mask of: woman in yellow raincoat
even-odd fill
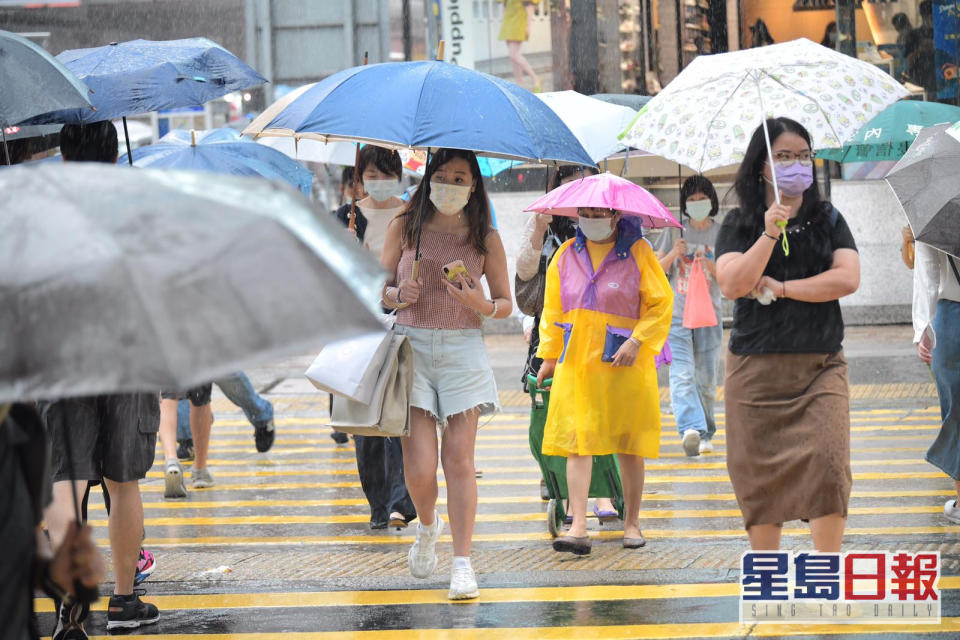
[[[538,377],[539,383],[553,377],[551,397],[543,440],[543,454],[567,457],[567,482],[573,523],[567,535],[555,539],[553,549],[584,555],[591,550],[586,528],[586,509],[594,455],[619,454],[624,496],[624,548],[638,548],[645,544],[638,524],[644,478],[644,458],[658,458],[661,426],[655,358],[664,346],[671,325],[673,292],[651,246],[643,239],[638,220],[610,210],[580,208],[577,236],[558,249],[547,272],[544,308],[539,329],[541,338],[538,354],[544,361]]]

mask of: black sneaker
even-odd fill
[[[343,444],[347,444],[349,440],[348,434],[341,432],[337,431],[333,431],[330,435],[334,442],[341,445]]]
[[[157,607],[141,600],[140,595],[144,594],[145,590],[136,590],[129,596],[112,595],[110,599],[107,616],[107,630],[120,629],[136,629],[143,625],[156,623],[160,617]]]
[[[89,636],[86,633],[83,627],[83,622],[87,615],[89,610],[86,605],[74,604],[69,607],[59,606],[59,614],[54,632],[52,636],[52,640],[88,640]]]
[[[187,440],[178,441],[177,456],[179,460],[188,461],[193,461],[195,456],[193,439],[185,439]]]
[[[269,451],[273,444],[275,439],[275,425],[272,418],[265,425],[255,427],[255,431],[254,435],[256,448],[258,452],[265,452]]]

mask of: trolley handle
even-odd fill
[[[534,395],[538,392],[548,392],[552,386],[553,378],[546,379],[544,382],[544,387],[539,387],[537,383],[537,377],[528,374],[527,379],[527,385],[528,393]]]

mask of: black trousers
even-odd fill
[[[371,525],[386,525],[392,512],[399,512],[408,522],[416,517],[416,511],[405,485],[401,439],[356,435],[354,439],[359,478],[371,512]]]

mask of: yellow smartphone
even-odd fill
[[[444,274],[448,281],[452,282],[452,283],[457,281],[457,277],[462,274],[466,279],[470,279],[469,273],[462,260],[456,260],[442,267],[443,274]]]

